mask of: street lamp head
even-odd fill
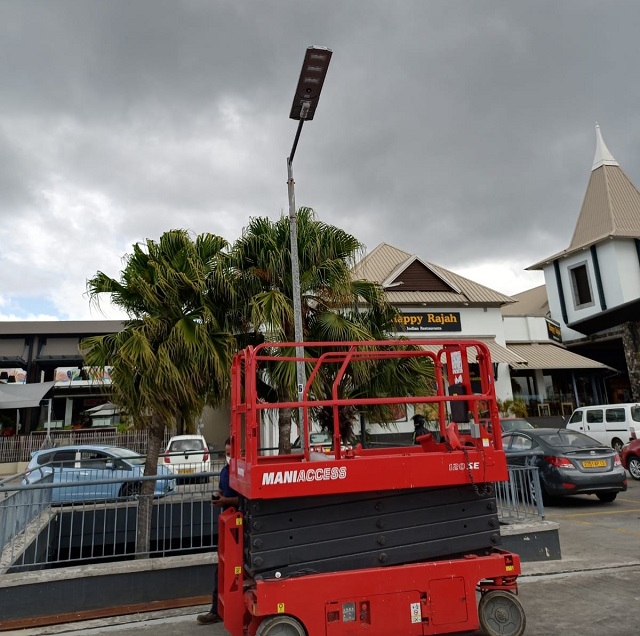
[[[332,55],[332,51],[325,47],[311,46],[307,48],[296,89],[290,114],[291,119],[308,121],[313,119],[324,81]]]

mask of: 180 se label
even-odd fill
[[[466,462],[452,463],[449,464],[449,471],[455,471],[478,470],[480,467],[480,462],[478,461],[476,462],[472,462],[464,463]]]

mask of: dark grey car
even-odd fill
[[[509,431],[502,435],[504,449],[510,465],[532,465],[538,467],[543,498],[548,499],[555,497],[580,494],[595,494],[602,502],[613,502],[618,493],[627,490],[626,474],[617,452],[582,433],[566,429],[540,428]]]

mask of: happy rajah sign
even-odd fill
[[[461,331],[460,312],[408,312],[401,314],[394,319],[397,332],[457,332]]]

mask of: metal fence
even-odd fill
[[[0,500],[0,571],[4,571],[9,562],[11,553],[20,548],[20,542],[24,547],[24,541],[28,534],[27,529],[50,504],[50,490],[44,489],[26,490],[8,491],[4,493],[5,497]],[[42,478],[42,483],[52,483],[54,475],[47,475]],[[16,537],[23,537],[21,542],[16,541]],[[7,546],[12,546],[9,550],[4,551]]]
[[[175,489],[164,496],[154,496],[150,526],[150,551],[137,544],[137,518],[140,494],[114,495],[108,498],[86,497],[86,488],[96,485],[120,485],[121,480],[112,479],[113,473],[105,470],[104,478],[83,482],[52,482],[53,476],[50,472],[35,484],[22,486],[22,474],[0,481],[0,574],[108,561],[132,559],[141,556],[158,557],[207,551],[217,548],[217,509],[210,506],[211,494],[217,487],[217,480],[224,460],[213,460],[210,472],[178,477]],[[545,519],[537,468],[509,466],[509,481],[495,483],[499,518],[502,523],[514,524]],[[167,479],[166,474],[154,477],[137,477],[142,481]],[[73,496],[65,496],[64,489],[73,492]]]
[[[113,480],[113,473],[105,472],[105,477],[84,482],[53,482],[53,474],[49,473],[32,485],[22,485],[23,474],[0,481],[0,574],[109,561],[126,560],[141,556],[158,557],[209,551],[217,547],[217,521],[218,509],[211,506],[211,495],[216,486],[223,461],[213,461],[211,472],[191,475],[187,478],[176,478],[175,489],[164,496],[154,496],[149,530],[150,549],[137,545],[137,518],[141,495],[121,495],[100,499],[83,497],[91,487],[115,485],[116,491],[122,480]],[[167,480],[166,475],[151,477],[137,477],[138,481]],[[67,488],[73,496],[64,495]]]
[[[508,466],[509,480],[505,482],[499,482],[495,484],[498,513],[501,522],[508,524],[527,522],[544,519],[544,507],[541,494],[541,489],[538,468],[534,466]]]

